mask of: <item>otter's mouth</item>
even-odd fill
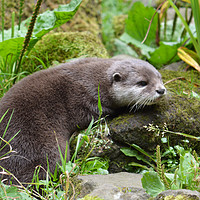
[[[157,98],[156,97],[155,102],[159,102],[160,100],[164,99],[164,96],[161,96]]]

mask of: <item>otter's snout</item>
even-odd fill
[[[157,93],[161,95],[164,95],[166,91],[166,89],[160,89],[155,91],[157,92]]]

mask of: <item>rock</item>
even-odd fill
[[[130,144],[134,143],[140,146],[144,149],[150,151],[154,150],[157,143],[164,135],[157,135],[152,132],[149,132],[144,126],[151,124],[157,125],[161,130],[165,122],[169,130],[176,132],[180,132],[199,137],[198,136],[200,128],[200,115],[199,111],[200,109],[200,105],[199,101],[194,99],[192,100],[187,98],[176,96],[172,96],[166,101],[153,106],[147,107],[134,113],[124,114],[112,120],[109,124],[110,131],[112,140],[117,142],[121,144]],[[183,137],[174,135],[175,142],[171,141],[169,142],[176,143],[185,137]]]
[[[119,173],[106,175],[94,175],[78,176],[78,179],[82,181],[81,184],[81,191],[80,196],[79,194],[77,199],[82,198],[85,200],[102,200],[100,199],[107,200],[163,200],[200,200],[200,193],[196,191],[186,190],[187,189],[174,190],[170,190],[164,191],[158,195],[154,198],[147,194],[142,187],[141,181],[142,175],[132,173],[123,172]]]
[[[165,66],[161,69],[167,70],[178,71],[184,71],[184,69],[186,66],[186,64],[182,61],[178,61],[180,62],[176,62]]]
[[[169,142],[170,142],[170,146],[174,146],[178,144],[184,144],[184,140],[187,139],[191,142],[187,145],[200,154],[200,149],[198,143],[200,141],[171,133],[166,133],[161,130],[160,134],[150,131],[143,127],[149,124],[160,127],[163,131],[164,123],[167,123],[168,130],[176,132],[183,133],[199,137],[200,125],[200,105],[199,100],[191,99],[184,97],[175,96],[171,96],[167,102],[163,102],[160,104],[145,108],[134,113],[124,114],[114,119],[109,123],[110,133],[110,137],[114,144],[118,146],[114,148],[111,147],[107,156],[111,159],[109,171],[112,172],[119,172],[121,167],[122,172],[128,163],[135,162],[139,162],[133,157],[132,159],[131,157],[127,158],[120,152],[120,148],[125,147],[129,144],[135,144],[139,146],[144,150],[151,155],[155,153],[156,146],[161,145],[163,150],[168,148],[168,144],[164,144],[160,141],[162,137],[167,137]]]
[[[89,32],[68,32],[64,33],[53,33],[45,35],[35,46],[35,49],[30,52],[29,56],[26,60],[23,65],[24,69],[26,69],[32,67],[33,62],[36,66],[41,64],[38,60],[39,57],[41,61],[45,63],[51,65],[55,62],[60,63],[65,62],[70,59],[80,57],[95,57],[108,58],[108,54],[107,51],[102,43],[102,41],[95,35]]]
[[[80,195],[79,194],[79,198],[86,196],[84,195],[96,196],[105,200],[145,200],[149,198],[150,197],[149,195],[145,193],[144,189],[142,189],[141,181],[142,175],[132,173],[122,172],[120,173],[105,175],[93,175],[81,176],[77,177],[82,181],[81,187],[82,187],[81,191],[82,191]]]
[[[194,191],[183,189],[179,189],[181,190],[168,190],[161,193],[154,198],[154,200],[200,200],[200,193],[196,191]]]

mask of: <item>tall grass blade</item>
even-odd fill
[[[156,163],[155,159],[147,153],[140,147],[138,145],[132,144],[130,146],[134,147],[136,150],[140,152],[144,155],[148,157],[153,161]]]
[[[15,24],[14,26],[15,20],[15,12],[12,12],[12,18],[11,31],[11,38],[14,38],[14,28]]]
[[[100,87],[98,84],[98,102],[99,116],[99,120],[101,118],[102,112],[102,107],[100,97]]]
[[[4,4],[4,0],[2,0],[1,8],[2,7],[1,9],[2,13],[2,41],[4,41],[4,23],[5,13]]]
[[[197,42],[187,23],[181,14],[178,9],[175,5],[172,0],[168,0],[170,4],[173,8],[181,20],[185,27],[185,28],[190,36],[191,39],[196,51],[199,56],[200,56],[200,46]],[[193,0],[196,1],[198,0]]]
[[[3,138],[4,138],[9,125],[14,112],[14,110],[13,110],[10,117],[5,129],[3,134],[2,137]],[[2,142],[3,141],[0,141],[0,146]],[[5,117],[5,114],[2,116]],[[8,112],[7,110],[6,114]]]
[[[194,17],[194,20],[197,34],[197,38],[199,45],[200,43],[200,1],[198,0],[191,0],[191,5]],[[198,54],[199,55],[200,57],[200,54]]]
[[[79,134],[76,146],[75,153],[73,155],[71,159],[71,161],[75,160],[78,152],[80,148],[83,144],[84,143],[84,139],[81,139],[81,135]],[[93,117],[89,125],[85,134],[86,135],[88,135],[90,132],[94,123],[94,120]]]

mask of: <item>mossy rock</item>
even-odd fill
[[[118,38],[124,33],[125,29],[125,21],[128,17],[128,15],[117,15],[119,16],[114,16],[113,19],[113,25],[115,37]]]
[[[191,96],[192,92],[197,92],[200,96],[200,74],[199,72],[195,70],[191,70],[186,72],[180,71],[162,70],[160,70],[162,77],[164,83],[169,82],[165,85],[167,88],[169,93],[171,93],[172,92],[182,96]]]
[[[167,190],[162,192],[154,198],[152,199],[155,200],[199,200],[200,198],[200,193],[197,191],[193,191],[185,189],[181,189],[177,190]]]
[[[100,39],[96,36],[93,34],[89,32],[69,32],[65,33],[55,33],[49,34],[43,37],[41,41],[39,41],[29,55],[29,58],[26,59],[23,65],[23,69],[26,70],[30,71],[34,71],[34,68],[42,64],[40,63],[44,63],[47,67],[53,64],[54,62],[59,63],[66,62],[67,60],[79,57],[93,57],[108,58],[108,54]],[[40,61],[38,59],[39,57]]]
[[[193,90],[194,91],[199,94],[199,87],[195,87],[196,83],[200,81],[200,74],[195,72],[184,72],[162,71],[164,82],[171,80],[176,77],[182,77],[185,79],[180,82],[173,81],[165,85],[169,93],[165,100],[158,103],[156,105],[148,106],[142,110],[122,115],[117,118],[113,119],[111,123],[111,133],[114,139],[124,143],[135,143],[143,148],[148,150],[153,151],[161,137],[155,138],[153,134],[148,132],[143,126],[150,124],[158,125],[159,127],[163,127],[163,124],[166,123],[170,131],[180,132],[199,137],[200,127],[200,100],[190,96]],[[174,139],[173,143],[180,141],[183,137],[178,136],[178,141],[176,134],[170,137]],[[197,145],[197,141],[194,141],[193,147]],[[191,77],[192,76],[193,81],[191,84]],[[197,148],[198,152],[200,152],[200,148]],[[193,87],[191,91],[192,85]],[[148,144],[153,143],[150,145]]]
[[[102,199],[101,198],[88,195],[87,195],[83,198],[80,199],[83,200],[104,200]]]

